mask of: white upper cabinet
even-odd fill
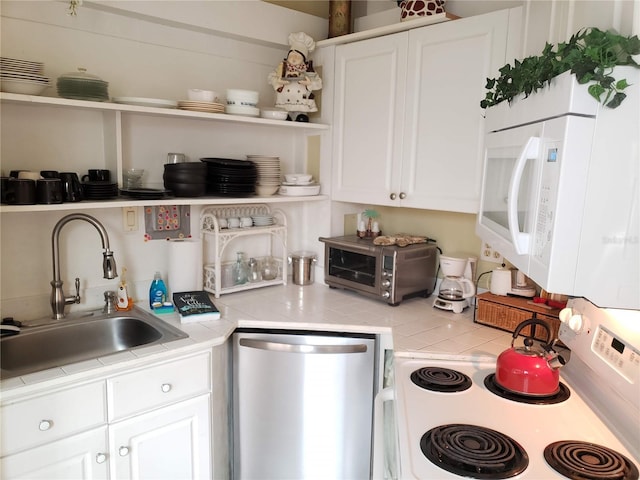
[[[494,76],[505,61],[509,20],[509,10],[437,24],[383,37],[357,42],[336,47],[336,89],[334,109],[333,199],[341,201],[473,213],[477,212],[482,168],[484,129],[483,111],[478,104],[483,97],[486,78]]]
[[[338,46],[336,50],[336,71],[334,113],[333,200],[389,204],[389,194],[399,191],[401,175],[398,162],[402,156],[402,117],[404,110],[408,32]]]

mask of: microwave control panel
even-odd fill
[[[542,148],[542,160],[540,168],[542,169],[540,176],[541,180],[539,191],[537,215],[535,229],[533,255],[543,260],[548,260],[549,255],[548,248],[552,240],[555,209],[557,201],[557,191],[558,187],[559,171],[561,167],[561,146],[560,142],[556,142],[544,141]]]

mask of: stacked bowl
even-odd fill
[[[16,93],[31,95],[40,95],[50,84],[50,79],[43,75],[44,63],[4,57],[0,57],[0,85],[3,92]]]
[[[258,175],[256,185],[256,193],[261,196],[267,196],[274,195],[278,190],[280,186],[281,170],[279,157],[275,156],[253,155],[247,155],[247,159],[256,165]]]
[[[260,115],[260,111],[257,107],[259,99],[259,92],[250,90],[228,89],[226,92],[226,105],[225,110],[227,114],[239,115],[256,117]]]
[[[207,165],[201,162],[183,162],[185,163],[165,164],[163,177],[164,183],[164,187],[178,197],[196,197],[206,195],[207,191]]]

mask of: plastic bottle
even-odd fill
[[[151,309],[162,307],[167,297],[167,290],[165,285],[161,277],[160,272],[155,272],[154,279],[151,284],[149,294],[149,299]]]

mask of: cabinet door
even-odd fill
[[[404,155],[402,187],[406,196],[402,206],[439,210],[477,213],[479,205],[484,144],[484,113],[479,105],[485,94],[486,78],[495,76],[505,61],[508,21],[508,11],[498,11],[490,14],[467,18],[412,30],[409,35],[406,113],[404,120]]]
[[[23,452],[5,457],[0,462],[3,479],[56,480],[99,480],[108,479],[107,426],[49,443],[43,446],[30,449]]]
[[[400,181],[400,164],[402,153],[402,117],[404,106],[406,71],[406,45],[408,33],[402,33],[343,45],[336,48],[335,71],[334,136],[332,198],[335,200],[379,204],[396,204],[388,197],[398,189]]]
[[[209,394],[189,400],[111,425],[110,435],[111,468],[117,480],[134,479],[172,480],[179,479],[208,479],[213,478],[210,465],[211,454],[209,400]]]

